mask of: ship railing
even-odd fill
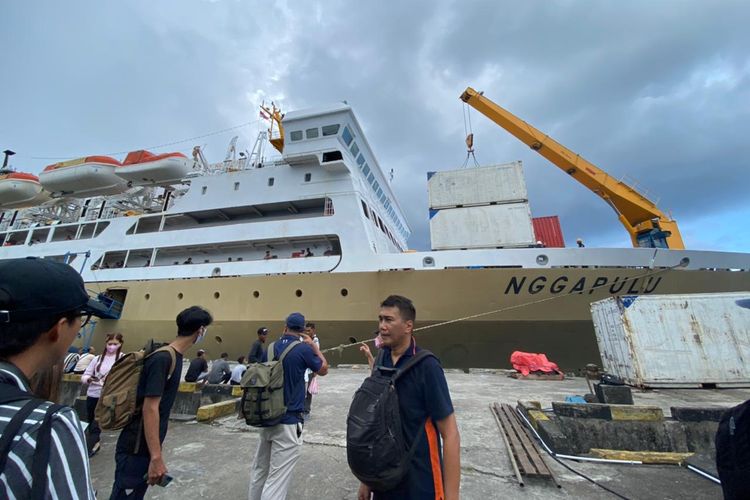
[[[98,316],[108,319],[118,319],[121,317],[123,306],[124,304],[116,300],[105,293],[97,293],[97,299],[104,308]]]

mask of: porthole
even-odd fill
[[[223,340],[222,337],[217,335],[216,337],[215,335],[215,341],[220,344],[224,341]]]
[[[235,182],[234,185],[234,190],[237,191],[239,190],[240,186],[240,182]]]
[[[215,291],[213,295],[215,299],[219,299],[220,298],[220,294],[218,291],[216,293]]]
[[[302,290],[301,289],[297,289],[295,293],[295,294],[297,297],[301,297],[303,294]]]
[[[683,257],[680,261],[679,266],[682,267],[687,267],[690,263],[690,259],[687,257]]]
[[[274,177],[269,177],[268,180],[268,185],[269,187],[274,185]]]
[[[429,256],[423,258],[423,267],[434,267],[435,263],[434,258]]]
[[[145,300],[149,300],[150,299],[150,295],[151,294],[147,293],[145,295]]]
[[[201,193],[203,195],[205,195],[207,191],[207,186],[202,186]]]
[[[181,292],[177,294],[177,298],[180,300],[182,300],[184,296]]]
[[[259,298],[260,296],[260,292],[256,290],[256,291],[253,292],[253,297],[255,298]]]
[[[536,257],[536,263],[539,265],[547,265],[549,261],[548,257],[546,255],[542,254],[541,254]]]
[[[212,275],[213,277],[217,277],[221,275],[221,269],[218,267],[217,267],[212,270]]]
[[[305,173],[304,180],[306,182],[310,182],[311,180],[311,173]]]
[[[348,296],[349,291],[345,288],[342,288],[340,292],[343,297],[344,297]]]

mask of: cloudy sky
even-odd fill
[[[230,138],[239,133],[241,148],[251,148],[258,130],[258,103],[274,99],[287,111],[345,100],[353,107],[384,171],[395,169],[393,185],[413,231],[410,247],[428,249],[426,171],[461,167],[465,157],[463,108],[458,96],[470,85],[618,178],[626,176],[645,186],[678,221],[688,248],[736,251],[750,251],[750,199],[748,195],[750,99],[750,3],[739,1],[534,1],[292,2],[147,0],[124,2],[1,2],[0,148],[15,149],[14,168],[35,173],[57,160],[90,154],[115,153],[183,140],[155,151],[180,150],[188,153],[196,143],[204,146],[209,161],[222,161]],[[581,236],[589,246],[630,246],[610,207],[486,118],[475,112],[471,114],[477,158],[482,165],[523,159],[533,216],[559,215],[568,245]]]

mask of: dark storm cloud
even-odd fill
[[[257,103],[274,99],[289,110],[345,100],[352,105],[386,175],[392,167],[395,172],[393,186],[414,232],[410,246],[422,249],[430,247],[427,221],[426,171],[455,168],[465,161],[463,108],[458,98],[468,84],[618,178],[628,175],[659,197],[659,206],[671,210],[695,244],[717,249],[747,250],[750,239],[743,231],[721,231],[721,237],[700,232],[708,220],[724,226],[743,227],[750,205],[746,198],[749,155],[744,124],[750,119],[750,59],[745,51],[750,41],[744,21],[750,13],[750,7],[741,2],[452,2],[363,3],[133,2],[106,6],[51,3],[2,7],[9,28],[0,34],[5,77],[0,82],[0,135],[19,151],[18,164],[22,160],[42,169],[43,160],[21,159],[21,151],[78,155],[88,152],[117,151],[206,133],[257,119]],[[478,161],[485,165],[523,159],[533,215],[559,214],[569,244],[580,235],[591,245],[628,245],[627,236],[612,211],[597,197],[484,117],[472,111]],[[220,160],[232,132],[202,140],[212,161]],[[243,147],[251,147],[258,126],[241,129]]]

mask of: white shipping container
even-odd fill
[[[714,384],[718,387],[733,387],[750,386],[750,309],[740,308],[736,300],[750,298],[750,292],[731,293],[639,296],[635,297],[613,297],[592,303],[591,310],[597,341],[605,370],[624,379],[627,384],[642,387],[700,387],[706,384]]]
[[[530,211],[528,203],[506,204],[432,210],[430,221],[431,245],[433,250],[441,250],[471,248],[519,247],[529,247],[535,243]]]
[[[436,172],[428,175],[429,208],[442,208],[479,205],[495,203],[523,202],[529,200],[521,161],[497,165]]]

